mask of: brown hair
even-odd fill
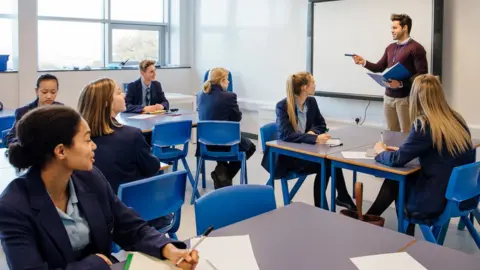
[[[399,23],[402,28],[406,25],[408,28],[408,34],[410,34],[412,27],[412,20],[409,15],[405,14],[392,14],[391,17],[391,21],[399,21]]]
[[[299,72],[288,76],[286,85],[287,103],[287,111],[289,118],[290,122],[296,131],[298,125],[295,110],[296,106],[295,101],[295,97],[301,93],[301,87],[309,84],[312,80],[312,75],[308,72]]]
[[[121,126],[111,115],[113,96],[117,86],[113,80],[108,78],[102,78],[88,84],[81,93],[78,105],[78,110],[91,128],[91,136],[94,137],[106,135],[113,133],[112,126],[120,127]]]
[[[211,92],[211,85],[214,84],[220,84],[223,80],[228,78],[228,74],[230,72],[224,68],[218,67],[210,70],[209,73],[208,79],[204,84],[203,89],[204,93],[208,93],[207,94]]]
[[[412,123],[420,122],[420,125],[415,124],[415,130],[421,129],[424,133],[427,122],[430,127],[434,146],[440,153],[445,145],[450,155],[457,156],[461,153],[465,152],[471,148],[471,136],[466,129],[467,125],[465,121],[460,114],[450,108],[445,98],[443,88],[438,77],[432,75],[427,74],[417,76],[413,83],[410,95],[410,115]]]
[[[144,60],[139,63],[139,69],[144,72],[145,72],[147,68],[153,65],[155,65],[155,61],[151,60]]]

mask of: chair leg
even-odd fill
[[[202,174],[202,188],[205,189],[206,187],[206,177],[205,166],[205,162],[202,158],[202,168],[201,166]]]
[[[196,174],[193,187],[192,188],[193,190],[191,199],[190,203],[193,204],[195,200],[195,195],[198,191],[197,186],[198,188],[198,183],[201,169],[204,164],[204,162],[202,158],[199,158],[198,160]]]
[[[461,219],[460,220],[457,227],[458,230],[462,230],[462,232],[465,228],[465,224],[463,223]]]
[[[290,196],[289,192],[288,181],[284,178],[281,179],[282,193],[283,197],[284,205],[285,206],[289,204],[290,204]]]
[[[480,236],[478,232],[471,222],[467,217],[463,216],[462,215],[461,219],[464,223],[470,233],[478,248],[480,249]]]
[[[191,186],[192,186],[192,191],[196,191],[193,189],[194,187],[194,179],[191,173],[191,171],[185,158],[182,158],[181,160],[183,165],[187,172],[187,176],[190,182]],[[200,195],[197,190],[194,194],[198,199],[200,196]]]
[[[437,236],[436,235],[437,241],[437,242],[439,245],[443,245],[446,235],[447,234],[450,222],[450,219],[448,219],[448,221],[441,227]]]
[[[242,151],[241,156],[241,168],[240,173],[241,171],[240,178],[240,184],[248,184],[248,181],[246,177],[246,157],[244,153]]]
[[[422,225],[424,224],[420,225],[419,225],[423,235],[426,241],[437,244],[437,242],[429,226],[427,225]]]
[[[480,209],[477,208],[477,209],[472,212],[472,214],[476,220],[478,224],[479,223],[480,225]]]
[[[173,164],[173,172],[177,171],[178,169],[178,159],[174,161]]]
[[[244,180],[245,184],[248,184],[248,178],[247,163],[246,157],[245,155],[244,164],[245,162],[244,167],[245,171],[244,176]]]
[[[355,192],[355,187],[357,180],[357,172],[355,171],[353,171],[353,181],[352,196],[354,200],[356,195]]]
[[[303,177],[298,178],[295,184],[289,194],[289,201],[291,201],[294,197],[298,191],[299,189],[302,185],[306,178],[306,176],[301,176]]]
[[[177,240],[178,240],[178,238],[176,234],[177,233],[168,233],[170,239]]]

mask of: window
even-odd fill
[[[17,22],[16,18],[17,8],[17,0],[1,0],[0,3],[0,40],[0,55],[9,55],[9,59],[7,63],[7,70],[12,70],[14,67],[14,57],[16,49],[16,42]]]
[[[110,64],[118,64],[128,59],[127,65],[135,65],[142,60],[147,59],[156,60],[158,64],[163,65],[167,63],[166,51],[168,39],[167,28],[169,24],[168,19],[168,0],[88,0],[76,1],[54,0],[38,0],[38,66],[40,70],[57,69],[70,69],[75,68],[84,69],[104,67]]]

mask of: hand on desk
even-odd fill
[[[149,106],[145,106],[143,110],[144,112],[149,113],[153,112],[157,110],[156,107],[156,105],[151,105]]]
[[[331,138],[331,136],[326,133],[324,133],[322,134],[317,136],[316,143],[320,144],[325,143],[326,143],[327,140]]]
[[[308,131],[307,134],[314,135],[319,135],[317,134],[316,133],[312,131]]]
[[[176,248],[173,244],[167,244],[162,250],[162,255],[174,264],[181,258],[184,257],[184,258],[183,262],[176,267],[186,270],[191,270],[195,269],[196,265],[197,265],[199,260],[198,251],[196,250],[191,251]]]
[[[164,106],[161,104],[155,104],[154,107],[155,105],[155,110],[164,110]]]
[[[399,149],[398,147],[390,146],[385,145],[383,142],[377,142],[374,148],[375,151],[377,155],[385,151],[397,151]]]

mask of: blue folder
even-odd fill
[[[397,80],[399,81],[407,79],[411,77],[412,75],[402,64],[398,63],[393,66],[389,68],[382,73],[367,73],[368,75],[380,85],[384,87],[387,87],[385,83],[385,81],[393,80]]]

